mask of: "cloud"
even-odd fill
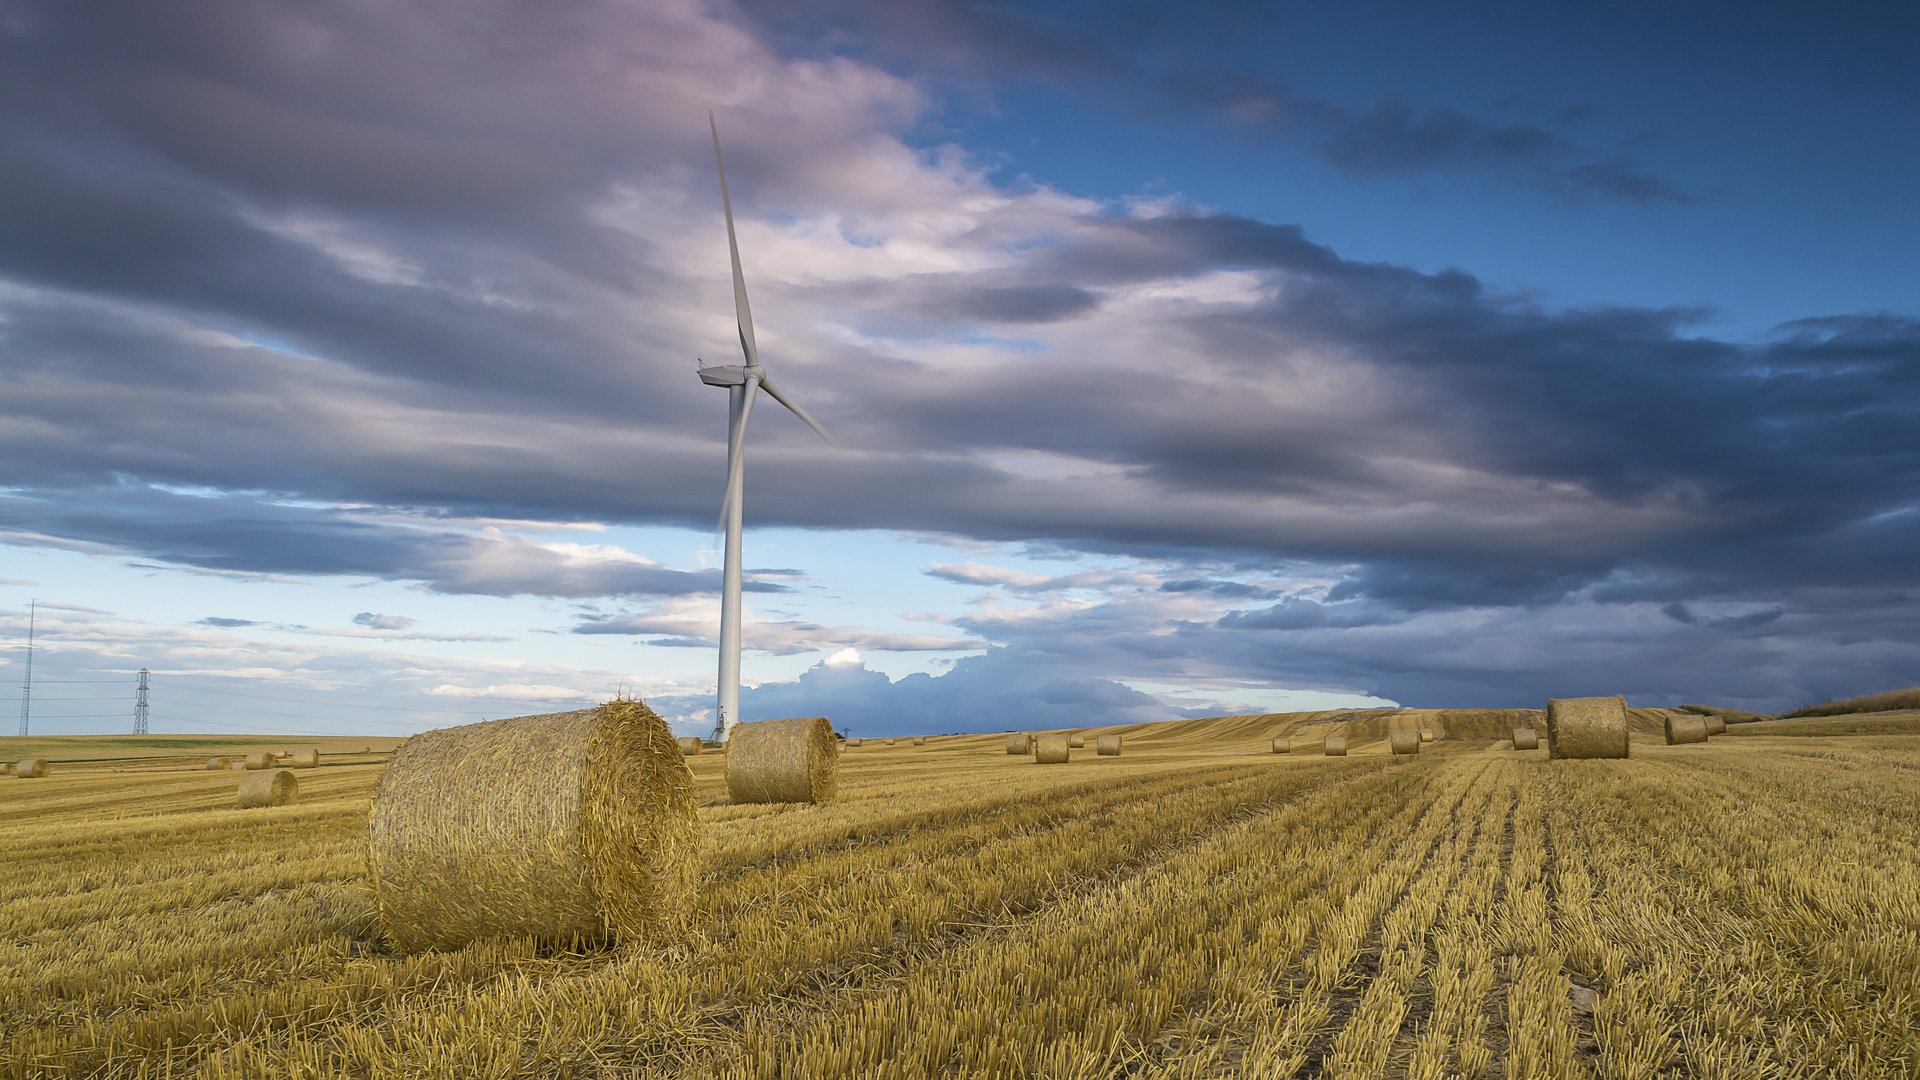
[[[353,616],[353,622],[359,626],[382,631],[404,631],[417,624],[418,620],[404,616],[375,614],[370,612],[362,612]]]
[[[584,692],[566,686],[508,683],[473,687],[450,684],[441,684],[426,689],[422,692],[428,696],[453,698],[537,702],[585,702],[597,696],[594,692]]]
[[[256,621],[236,618],[210,616],[197,621],[199,625],[221,628],[239,628],[263,625]]]
[[[986,644],[978,640],[927,634],[886,633],[846,626],[829,626],[805,620],[766,620],[746,612],[742,628],[743,648],[783,656],[824,650],[843,654],[847,649],[889,652],[962,652],[983,649]],[[589,614],[582,617],[572,632],[585,635],[654,635],[648,644],[709,649],[717,647],[719,624],[718,606],[706,601],[693,603],[670,601],[649,610],[628,614]]]

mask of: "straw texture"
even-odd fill
[[[1035,761],[1039,764],[1061,764],[1069,762],[1070,754],[1069,737],[1063,734],[1042,734],[1037,740],[1035,752]]]
[[[619,700],[586,710],[499,720],[421,733],[400,746],[379,785],[369,818],[369,874],[386,933],[400,949],[451,948],[484,938],[523,934],[549,943],[582,944],[658,938],[676,926],[697,872],[697,826],[691,774],[664,721],[639,701]]]
[[[1011,733],[1007,736],[1006,751],[1008,755],[1023,755],[1032,751],[1033,736],[1028,733]]]
[[[1664,727],[1665,741],[1669,745],[1707,742],[1709,737],[1704,717],[1692,714],[1678,714],[1669,712],[1666,717]]]
[[[1395,730],[1390,733],[1389,739],[1391,752],[1395,755],[1414,755],[1419,753],[1422,743],[1422,733],[1410,730]]]
[[[700,737],[691,736],[687,737],[681,737],[675,740],[683,756],[698,756],[704,750],[704,742]]]
[[[244,759],[243,765],[245,769],[255,771],[273,768],[276,763],[276,756],[270,752],[249,753]]]
[[[1098,736],[1096,751],[1098,756],[1120,756],[1123,748],[1123,736],[1116,734]]]
[[[38,778],[45,777],[48,772],[48,764],[44,758],[29,758],[17,762],[14,768],[14,776],[21,778]]]
[[[208,759],[205,765],[205,770],[228,770],[230,763],[230,758],[217,756]]]
[[[789,802],[822,803],[832,800],[837,790],[838,747],[829,721],[822,717],[765,720],[735,725],[728,739],[726,773],[730,799],[735,804]]]
[[[1323,751],[1325,756],[1347,756],[1347,737],[1343,734],[1329,734],[1324,738]]]
[[[1555,759],[1627,758],[1629,754],[1627,715],[1623,697],[1614,696],[1549,700],[1546,714],[1548,758]]]
[[[320,758],[320,751],[316,748],[295,750],[291,753],[290,768],[313,768],[318,767]]]
[[[298,781],[290,770],[278,769],[269,771],[260,771],[244,776],[240,781],[238,793],[238,805],[242,808],[252,808],[288,805],[298,801]]]
[[[1717,714],[1703,716],[1707,734],[1710,736],[1724,734],[1727,729],[1727,720],[1724,716]]]
[[[1271,752],[1277,754],[1286,754],[1291,752],[1291,738],[1287,736],[1272,737],[1271,744]]]
[[[1069,749],[1080,749],[1085,747],[1085,736],[1076,734],[1069,736]]]
[[[1531,727],[1515,727],[1513,734],[1513,750],[1530,750],[1537,749],[1539,744],[1537,730]]]

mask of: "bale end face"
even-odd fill
[[[1123,747],[1123,736],[1116,734],[1098,736],[1096,750],[1098,756],[1121,756]]]
[[[1515,727],[1513,734],[1513,750],[1535,750],[1538,746],[1538,735],[1535,729],[1531,727]]]
[[[1046,734],[1038,738],[1034,757],[1037,764],[1061,764],[1068,763],[1070,758],[1069,736],[1061,734]]]
[[[587,710],[498,720],[421,733],[401,745],[381,779],[369,817],[369,875],[386,935],[401,949],[456,948],[476,940],[512,935],[568,946],[663,938],[676,928],[697,874],[697,826],[691,774],[665,722],[641,702],[621,699]]]
[[[829,721],[822,717],[767,720],[736,725],[728,738],[726,772],[730,800],[736,804],[782,802],[825,803],[836,794],[838,746]]]
[[[1552,760],[1625,758],[1629,756],[1628,722],[1624,699],[1618,696],[1550,700],[1546,712],[1548,758]]]
[[[48,775],[48,764],[45,758],[28,758],[17,762],[14,767],[14,775],[19,778],[42,778]]]
[[[1414,755],[1419,753],[1423,740],[1420,732],[1405,730],[1395,730],[1390,733],[1390,747],[1392,754],[1397,756]]]
[[[240,782],[238,794],[238,805],[242,808],[272,807],[292,804],[298,800],[298,780],[290,770],[279,769],[268,771],[258,771],[244,777]]]
[[[1665,720],[1664,732],[1667,745],[1677,745],[1693,743],[1704,743],[1708,741],[1707,728],[1703,717],[1693,714],[1682,714],[1668,713]]]
[[[1324,756],[1347,756],[1347,737],[1343,734],[1333,734],[1325,737],[1323,744],[1323,750]]]

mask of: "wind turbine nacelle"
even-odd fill
[[[703,382],[710,386],[731,387],[744,385],[747,379],[746,368],[741,365],[717,365],[700,368],[698,372]]]

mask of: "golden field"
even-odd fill
[[[1271,736],[1325,726],[1332,714],[1238,717],[1124,728],[1125,755],[1044,767],[1007,753],[997,733],[844,750],[838,801],[826,807],[728,806],[719,752],[689,758],[701,798],[705,875],[683,932],[665,945],[557,955],[514,940],[401,956],[380,941],[363,865],[368,801],[394,739],[0,738],[0,761],[45,752],[54,775],[0,782],[0,1077],[204,1077],[1585,1077],[1887,1077],[1920,1075],[1920,725],[1883,714],[1860,735],[1847,719],[1736,726],[1707,745],[1661,746],[1658,713],[1637,709],[1631,760],[1554,762],[1504,748],[1514,712],[1353,713],[1351,757],[1268,753]],[[301,770],[298,805],[235,810],[238,773],[202,771],[207,755],[306,745],[329,753],[321,768]],[[1384,750],[1388,727],[1418,720],[1438,733],[1414,760],[1397,763]]]

